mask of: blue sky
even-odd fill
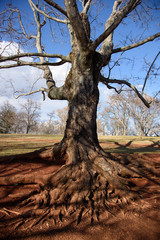
[[[160,42],[157,40],[154,41],[135,49],[130,50],[123,54],[122,60],[120,60],[119,65],[113,69],[111,76],[113,78],[128,80],[135,85],[143,85],[146,73],[144,62],[144,57],[148,62],[152,62],[157,53],[160,49]],[[41,77],[41,72],[34,69],[34,70],[28,67],[23,67],[22,69],[18,68],[11,70],[0,70],[1,84],[0,98],[1,104],[9,98],[14,105],[18,106],[18,103],[25,101],[26,97],[16,100],[12,97],[12,89],[9,87],[12,80],[16,89],[23,88],[27,92],[32,83],[38,75],[40,79],[35,85],[35,89],[46,85]],[[125,19],[121,25],[114,31],[114,46],[118,47],[130,44],[132,38],[136,41],[154,34],[160,31],[160,19],[156,18],[160,16],[160,10],[153,13],[153,19],[151,22],[150,16],[147,17],[148,27],[142,28],[142,22],[138,21],[134,21],[134,16]],[[71,50],[71,48],[68,35],[66,30],[62,35],[57,24],[54,24],[54,28],[55,36],[54,41],[49,31],[49,25],[45,25],[42,42],[47,53],[60,53],[67,55]],[[34,31],[34,27],[28,23],[34,17],[27,0],[0,0],[0,10],[2,11],[6,4],[6,3],[10,3],[14,4],[23,11],[23,15],[22,15],[24,23],[28,25],[28,31]],[[102,1],[106,5],[100,10],[99,19],[92,24],[92,30],[96,29],[96,34],[91,35],[93,40],[103,32],[105,22],[112,10],[113,0],[108,1]],[[53,101],[47,100],[43,103],[41,93],[39,93],[31,97],[41,102],[43,115],[41,119],[46,119],[47,113],[58,108],[63,108],[67,103],[63,101]],[[53,75],[58,84],[62,84],[64,79],[67,75],[69,68],[67,64],[61,68],[53,68]],[[151,81],[148,80],[146,88],[146,92],[151,95],[157,91],[159,87],[159,80],[158,78]],[[100,84],[100,101],[104,102],[110,92],[106,87]],[[150,4],[158,3],[160,8],[160,0],[149,0]],[[113,56],[114,60],[119,58],[119,54],[114,54]],[[4,37],[3,42],[4,46],[9,39]],[[23,46],[21,50],[27,51],[28,46]],[[107,68],[105,68],[103,72],[107,77]],[[156,63],[158,65],[160,62],[160,56]],[[95,15],[96,13],[96,8],[92,8]],[[30,51],[32,52],[36,51],[33,47]],[[143,19],[142,13],[138,16]],[[56,3],[64,2],[60,0]],[[29,81],[27,78],[29,75]],[[1,91],[4,89],[5,87],[5,91]]]

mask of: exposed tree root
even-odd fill
[[[9,194],[11,200],[5,203],[1,202],[0,213],[0,228],[7,229],[9,227],[11,232],[16,231],[26,231],[26,229],[33,229],[42,224],[46,224],[49,228],[54,225],[61,226],[66,224],[71,221],[75,222],[75,224],[79,224],[84,219],[90,220],[90,223],[101,221],[101,217],[106,210],[110,216],[114,216],[118,210],[124,214],[125,213],[126,205],[129,205],[142,195],[145,194],[144,184],[141,186],[137,186],[136,179],[144,176],[146,169],[140,173],[140,171],[137,167],[137,163],[135,161],[130,167],[131,161],[125,164],[123,158],[117,159],[112,155],[105,156],[105,155],[94,157],[93,161],[83,161],[73,164],[59,166],[59,169],[49,174],[38,176],[32,173],[24,175],[22,174],[18,174],[12,177],[0,177],[0,186],[26,186],[30,184],[34,186],[33,190],[25,194],[20,192]],[[148,177],[147,181],[151,181],[148,174]],[[151,167],[149,171],[151,175]]]

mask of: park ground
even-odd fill
[[[5,134],[0,134],[0,220],[0,239],[28,239],[47,240],[51,239],[56,240],[95,240],[99,239],[104,240],[156,240],[160,239],[160,171],[160,137],[139,137],[133,136],[129,137],[103,136],[99,136],[99,140],[102,147],[114,159],[123,165],[129,166],[133,166],[142,173],[136,178],[132,178],[132,183],[136,183],[140,189],[145,188],[145,192],[141,197],[131,204],[127,204],[113,215],[106,212],[102,213],[100,217],[100,222],[96,221],[91,225],[86,217],[78,226],[74,221],[67,221],[63,224],[60,222],[52,228],[48,226],[46,221],[41,221],[41,224],[34,228],[34,232],[31,232],[29,228],[31,224],[25,225],[29,227],[23,231],[20,236],[18,232],[6,232],[5,225],[7,217],[18,218],[18,209],[16,209],[15,203],[18,199],[20,192],[22,199],[26,194],[30,194],[38,187],[34,185],[21,185],[13,186],[5,185],[5,179],[11,179],[16,176],[18,179],[19,174],[27,175],[39,179],[43,176],[51,174],[61,167],[61,165],[52,165],[50,161],[44,163],[43,158],[27,162],[24,155],[23,161],[18,161],[18,154],[29,154],[34,151],[41,149],[48,149],[55,143],[61,140],[63,136],[33,135]]]

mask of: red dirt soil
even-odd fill
[[[141,189],[145,187],[147,191],[143,194],[142,199],[137,200],[130,205],[125,206],[123,210],[121,209],[113,216],[107,212],[104,212],[100,217],[100,221],[90,224],[90,221],[84,217],[79,225],[71,219],[62,224],[57,225],[49,223],[45,221],[38,224],[32,231],[28,226],[28,230],[23,228],[22,233],[16,232],[8,234],[9,230],[5,228],[5,223],[3,226],[3,218],[7,216],[12,217],[17,216],[19,210],[18,206],[12,206],[12,201],[17,200],[17,196],[22,198],[36,190],[39,186],[37,184],[17,185],[8,185],[12,178],[17,178],[17,183],[20,176],[28,176],[31,178],[36,179],[37,183],[43,185],[43,179],[49,175],[51,175],[61,167],[61,165],[52,165],[50,161],[44,161],[40,158],[35,160],[31,159],[30,161],[23,159],[23,161],[18,159],[13,158],[9,160],[0,157],[0,221],[1,219],[0,228],[0,239],[14,239],[53,240],[99,240],[97,239],[106,240],[160,240],[160,175],[159,168],[160,170],[160,154],[155,153],[153,154],[135,154],[131,155],[127,154],[112,154],[112,157],[116,158],[121,164],[126,164],[127,160],[131,165],[136,165],[137,169],[142,169],[142,176],[130,180],[138,185]],[[8,179],[8,184],[5,183],[4,179]]]

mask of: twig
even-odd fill
[[[48,89],[42,87],[38,90],[32,91],[28,93],[21,94],[14,98],[16,98],[17,99],[22,96],[28,96],[38,92],[42,92],[43,96],[43,100],[45,100],[45,93],[43,92],[48,92]]]
[[[145,86],[146,86],[146,83],[149,76],[151,70],[154,64],[160,53],[160,50],[158,53],[151,64],[148,71],[146,76],[145,79],[144,83],[141,94],[143,95]]]

